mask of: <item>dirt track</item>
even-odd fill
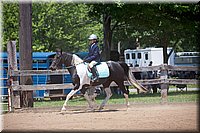
[[[14,113],[8,113],[3,115],[4,122],[3,129],[8,131],[12,130],[17,131],[30,130],[34,131],[38,130],[53,131],[112,131],[167,131],[190,131],[194,132],[199,130],[199,118],[198,113],[199,108],[197,103],[176,103],[174,104],[163,105],[157,104],[131,104],[130,108],[126,111],[125,105],[107,105],[105,110],[101,112],[85,112],[84,110],[85,106],[79,107],[69,107],[69,111],[62,114],[59,112],[59,108],[48,108],[18,111]]]

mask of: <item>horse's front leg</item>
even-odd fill
[[[79,77],[76,73],[72,75],[72,81],[74,86],[74,90],[73,88],[68,95],[67,94],[66,99],[64,103],[61,111],[66,111],[66,108],[68,100],[77,92],[82,89],[82,85],[80,85],[81,81],[80,83],[80,78]]]
[[[107,87],[106,89],[105,87],[106,97],[101,104],[99,108],[99,110],[102,110],[105,105],[112,95],[112,93],[110,87]]]
[[[66,111],[66,108],[68,100],[77,92],[80,90],[78,89],[76,90],[71,90],[70,92],[66,97],[66,99],[64,103],[61,111]]]

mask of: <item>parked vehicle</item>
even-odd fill
[[[125,64],[126,63],[131,67],[137,66],[138,67],[144,67],[148,66],[151,61],[153,62],[152,65],[153,66],[154,66],[158,65],[163,64],[163,48],[146,48],[144,49],[133,49],[135,50],[128,49],[124,51],[125,60]],[[173,51],[169,58],[168,63],[170,65],[174,65],[174,58],[175,54],[174,51]],[[167,49],[168,55],[169,53],[172,49],[173,48],[169,48]]]
[[[133,49],[135,50],[128,49],[124,51],[125,63],[126,63],[131,67],[138,67],[155,66],[163,64],[163,48],[147,48],[143,49]],[[173,50],[169,57],[168,61],[168,65],[185,66],[200,66],[200,53],[198,52],[179,52],[175,53]],[[183,71],[170,71],[169,74],[170,77],[177,78],[182,79],[180,78],[192,79],[196,78],[197,80],[199,77],[199,71],[191,71],[187,72]],[[159,72],[157,71],[153,71],[155,72],[138,72],[134,73],[136,79],[140,80],[141,79],[150,79],[159,78]],[[159,85],[153,85],[149,88],[152,88],[155,93],[159,87]],[[179,88],[187,87],[187,85],[174,85]],[[168,48],[167,51],[168,55],[172,49],[173,48]],[[152,62],[152,64],[149,63]]]
[[[200,66],[200,52],[177,52],[175,55],[175,60],[174,64],[178,66]]]
[[[199,68],[200,64],[200,52],[177,52],[175,55],[175,60],[174,65],[179,66],[198,66]],[[172,72],[171,76],[180,78],[184,79],[182,78],[189,79],[199,79],[200,75],[200,71],[173,71],[173,74]]]

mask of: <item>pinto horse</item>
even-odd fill
[[[93,106],[91,100],[88,95],[86,90],[90,87],[92,86],[103,85],[103,89],[104,88],[106,93],[106,97],[103,101],[99,107],[99,110],[103,109],[103,108],[109,99],[112,95],[109,85],[114,81],[116,83],[123,93],[126,100],[126,104],[128,108],[129,104],[128,97],[128,92],[125,87],[124,85],[124,81],[128,80],[128,81],[142,92],[147,92],[147,89],[141,85],[137,82],[129,68],[126,63],[121,62],[107,61],[106,63],[108,67],[109,71],[109,76],[105,78],[100,78],[98,82],[96,82],[92,83],[87,73],[88,73],[88,67],[86,63],[80,58],[77,55],[64,52],[60,51],[57,51],[52,62],[52,63],[49,68],[54,71],[60,64],[64,64],[68,70],[71,76],[74,87],[66,97],[66,99],[64,103],[61,111],[65,111],[66,109],[68,100],[73,96],[76,92],[81,91],[83,94],[88,103],[90,108],[93,109]]]

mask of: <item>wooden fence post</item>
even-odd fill
[[[163,64],[160,70],[161,70],[160,76],[161,82],[160,87],[161,85],[161,103],[167,103],[167,95],[169,87],[169,83],[167,82],[168,78],[168,72],[166,66],[168,65],[164,64]]]
[[[12,84],[17,85],[19,85],[19,80],[18,82],[17,77],[12,77],[11,75],[12,71],[16,71],[18,70],[17,63],[16,47],[16,41],[9,41],[7,45],[8,59],[8,70],[9,76],[10,86],[14,85]],[[19,91],[13,91],[12,86],[10,89],[10,95],[12,100],[11,101],[11,108],[20,108],[20,104]]]
[[[20,20],[19,35],[19,49],[20,59],[19,57],[20,70],[32,70],[32,4],[31,2],[28,2],[24,3],[19,3],[19,16]],[[20,94],[21,102],[21,107],[33,107],[33,91],[22,91],[21,96]],[[33,84],[32,77],[30,76],[20,76],[20,84],[23,85],[31,85]]]

